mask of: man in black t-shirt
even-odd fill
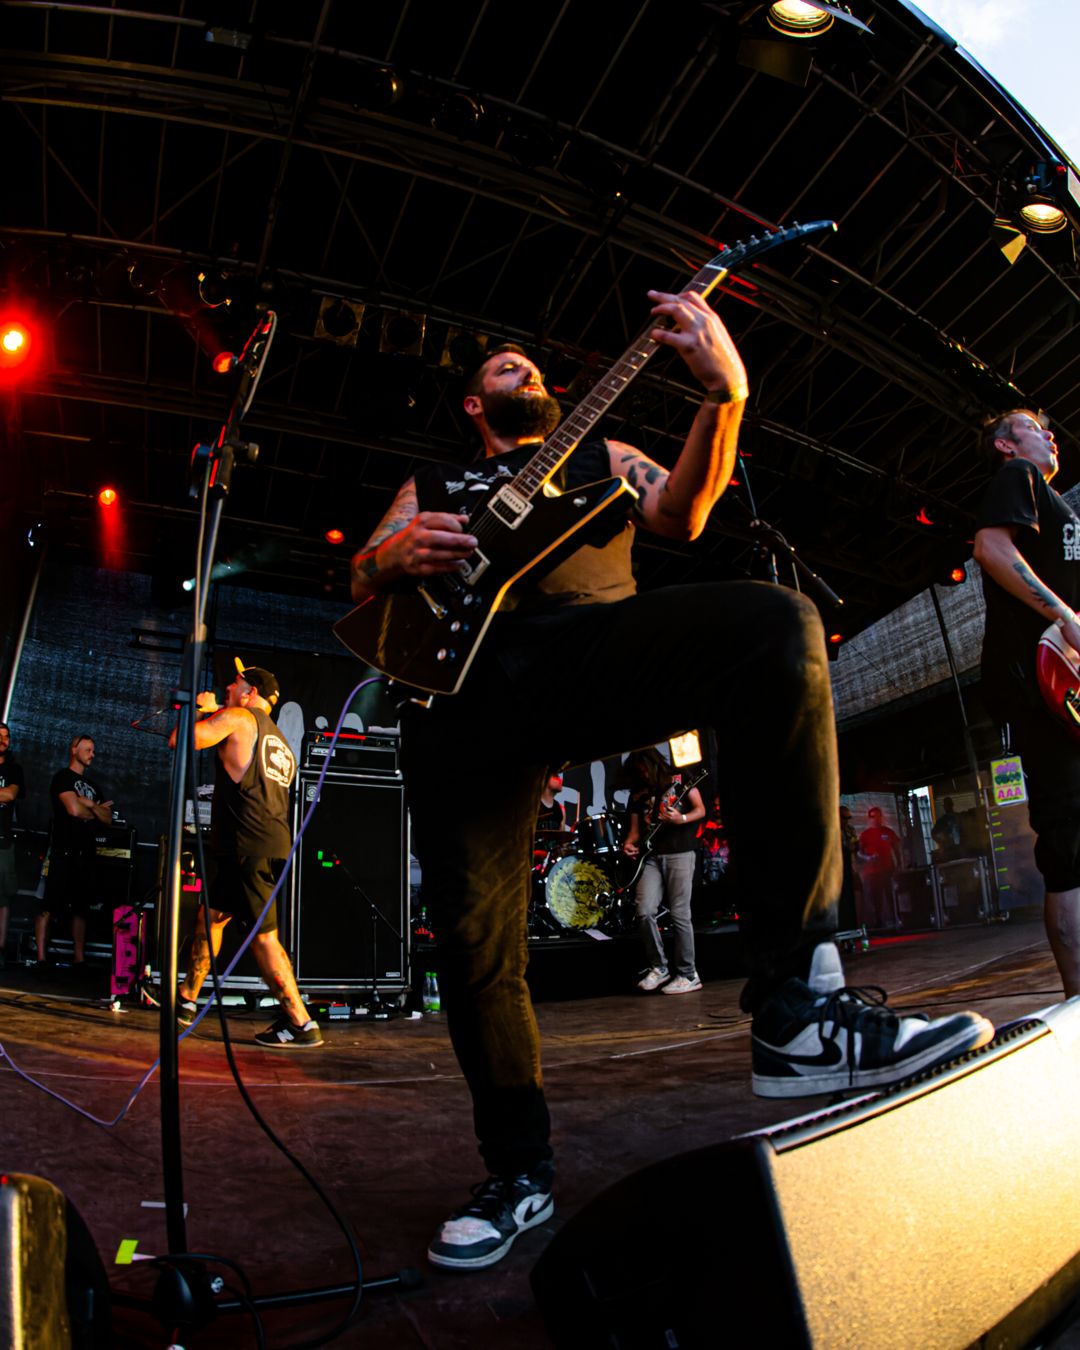
[[[395,595],[405,592],[435,613],[442,606],[429,579],[457,578],[461,614],[447,622],[443,660],[466,644],[474,624],[473,589],[497,545],[517,568],[521,542],[541,536],[542,561],[514,586],[471,665],[461,693],[402,709],[402,756],[416,850],[438,936],[440,989],[453,1045],[472,1096],[474,1125],[489,1176],[440,1228],[427,1253],[434,1265],[456,1270],[484,1268],[502,1259],[521,1232],[546,1221],[553,1211],[553,1160],[536,1022],[525,978],[530,871],[537,801],[550,765],[589,762],[705,725],[723,734],[722,783],[733,854],[739,861],[744,943],[752,973],[741,1003],[752,1015],[753,1087],[761,1095],[806,1095],[893,1081],[991,1038],[990,1023],[971,1013],[930,1022],[899,1017],[847,991],[833,934],[840,873],[836,739],[823,632],[814,605],[787,588],[752,582],[684,584],[637,595],[630,558],[635,525],[681,542],[698,538],[731,476],[748,384],[733,338],[699,292],[649,293],[656,322],[648,340],[676,352],[702,393],[685,441],[670,471],[630,445],[611,440],[579,440],[592,424],[581,415],[551,435],[561,415],[536,366],[518,347],[492,350],[466,385],[463,407],[484,447],[469,466],[428,463],[403,485],[389,511],[351,565],[353,599],[372,606],[373,629],[389,646]],[[778,779],[786,783],[793,821],[783,850],[774,848],[769,813],[760,807]],[[600,512],[568,540],[542,522],[592,505]],[[462,812],[446,811],[446,779],[452,765]],[[584,486],[609,478],[609,510]]]
[[[1080,747],[1044,707],[1037,687],[1036,664],[1039,637],[1049,624],[1057,624],[1066,643],[1080,651],[1080,628],[1075,611],[1080,601],[1080,520],[1050,483],[1059,469],[1055,439],[1038,413],[1019,408],[992,418],[983,426],[982,449],[997,466],[978,512],[974,556],[983,569],[986,621],[982,658],[983,689],[990,714],[1010,727],[1012,745],[1023,761],[1028,790],[1030,823],[1037,836],[1034,858],[1046,885],[1045,924],[1067,998],[1080,993]]]
[[[26,789],[22,768],[12,757],[10,751],[10,732],[6,723],[0,723],[0,968],[4,967],[4,950],[11,902],[18,890],[13,831],[13,823],[16,801]]]
[[[707,810],[696,786],[683,796],[680,779],[656,748],[630,754],[624,767],[634,783],[628,806],[629,826],[622,848],[629,857],[636,858],[655,826],[649,852],[635,887],[635,907],[639,930],[645,948],[647,968],[637,987],[647,993],[660,989],[664,994],[682,994],[701,990],[701,982],[696,970],[695,945],[691,911],[698,827]],[[670,971],[656,919],[662,901],[666,900],[673,930],[673,972]]]
[[[260,667],[246,667],[237,659],[237,678],[227,687],[225,708],[219,708],[212,692],[199,693],[196,706],[205,716],[194,725],[195,749],[218,747],[207,880],[210,902],[210,941],[217,956],[226,925],[235,917],[245,928],[260,920],[292,844],[288,818],[289,790],[297,771],[293,754],[269,716],[280,694],[276,676]],[[300,996],[291,963],[279,939],[276,899],[262,918],[250,949],[264,980],[281,1005],[281,1016],[266,1030],[254,1036],[256,1043],[270,1049],[307,1049],[323,1045],[321,1033]],[[178,994],[178,1022],[189,1026],[196,1013],[196,999],[210,971],[210,950],[202,911],[196,917],[186,975]]]
[[[95,852],[95,827],[111,823],[113,801],[102,801],[102,792],[85,774],[95,757],[95,744],[90,736],[80,733],[71,742],[68,766],[53,777],[50,786],[53,820],[45,896],[35,920],[35,939],[39,969],[45,965],[49,923],[52,916],[70,915],[74,966],[81,966],[85,959],[86,920],[93,899]]]

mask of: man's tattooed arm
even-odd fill
[[[1013,569],[1023,580],[1031,594],[1034,598],[1054,611],[1056,616],[1063,608],[1062,603],[1056,595],[1043,584],[1040,580],[1030,569],[1022,557],[1013,563]]]
[[[357,602],[365,599],[377,589],[381,572],[378,555],[379,547],[390,537],[406,527],[417,514],[418,508],[415,480],[410,477],[402,486],[390,508],[368,541],[352,560],[350,573],[352,598]]]
[[[632,510],[639,519],[643,520],[647,517],[646,503],[654,502],[660,511],[664,510],[664,497],[669,472],[639,453],[621,447],[617,459],[619,472],[638,494]]]

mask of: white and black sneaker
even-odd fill
[[[286,1014],[282,1014],[265,1030],[253,1036],[255,1043],[265,1048],[282,1049],[301,1049],[316,1048],[324,1044],[319,1025],[311,1018],[301,1027],[293,1023]]]
[[[816,946],[808,980],[790,979],[754,1014],[752,1030],[752,1081],[754,1094],[766,1097],[796,1097],[888,1086],[987,1043],[995,1034],[991,1022],[971,1011],[932,1020],[925,1014],[900,1015],[885,1007],[885,991],[875,987],[854,988],[844,985],[839,953],[832,942]]]
[[[552,1162],[539,1163],[530,1173],[510,1178],[491,1176],[472,1188],[473,1201],[452,1214],[442,1225],[428,1249],[428,1258],[435,1266],[456,1270],[481,1269],[495,1264],[504,1257],[519,1234],[547,1220],[553,1213],[552,1189],[554,1170]]]

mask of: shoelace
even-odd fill
[[[818,1030],[822,1042],[835,1042],[840,1029],[850,1030],[859,1017],[869,1012],[875,1017],[887,1018],[891,1026],[897,1026],[901,1020],[899,1015],[885,1006],[888,995],[881,986],[844,986],[827,996],[818,1013]],[[849,1082],[853,1081],[856,1068],[854,1035],[848,1035],[846,1053],[849,1072]],[[905,1016],[929,1022],[926,1014],[916,1013]],[[825,1031],[826,1021],[831,1021],[831,1031]]]

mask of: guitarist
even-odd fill
[[[753,971],[742,1005],[753,1014],[754,1089],[774,1095],[799,1095],[895,1079],[988,1039],[993,1028],[972,1013],[930,1023],[897,1016],[843,992],[832,914],[840,883],[835,730],[822,629],[814,605],[789,589],[755,582],[714,583],[635,594],[630,552],[635,525],[680,541],[698,537],[731,475],[748,387],[744,366],[725,326],[700,294],[651,292],[652,315],[675,323],[650,335],[679,356],[703,393],[677,461],[670,472],[631,446],[601,439],[578,446],[563,466],[563,490],[617,473],[637,491],[632,517],[612,508],[583,529],[580,547],[543,576],[528,574],[496,615],[460,694],[403,710],[403,764],[426,903],[436,911],[440,985],[452,1041],[472,1096],[474,1124],[489,1176],[440,1228],[427,1253],[435,1265],[453,1270],[481,1269],[502,1259],[522,1230],[544,1222],[553,1213],[553,1166],[537,1029],[525,978],[531,852],[537,802],[550,764],[584,762],[667,739],[689,725],[718,728],[733,854],[741,861],[746,945]],[[407,482],[351,568],[356,603],[401,584],[459,570],[476,545],[469,516],[487,486],[523,466],[560,416],[535,364],[517,349],[491,352],[467,385],[463,406],[481,441],[481,455],[466,467],[430,464]],[[771,819],[757,808],[779,779],[796,806],[789,838],[776,850]],[[447,810],[446,772],[453,763],[462,810]]]
[[[629,799],[629,828],[622,847],[627,856],[636,858],[654,827],[643,869],[635,887],[635,910],[648,964],[645,976],[637,984],[646,994],[659,988],[664,995],[696,992],[703,986],[696,970],[694,935],[691,912],[698,826],[707,811],[696,786],[683,795],[669,765],[656,748],[651,748],[629,755],[625,768],[635,785]],[[656,919],[662,899],[666,901],[672,920],[674,974],[670,973]]]
[[[982,659],[983,692],[992,717],[1009,727],[1012,746],[1022,757],[1027,783],[1030,823],[1036,834],[1035,860],[1046,887],[1044,916],[1047,933],[1067,998],[1080,993],[1080,747],[1044,706],[1037,687],[1036,658],[1039,636],[1051,622],[1058,625],[1065,643],[1080,651],[1080,627],[1075,610],[1080,604],[1080,519],[1050,484],[1059,469],[1055,439],[1038,412],[1018,409],[992,417],[983,427],[981,446],[995,468],[978,512],[974,554],[983,571],[986,619]]]

